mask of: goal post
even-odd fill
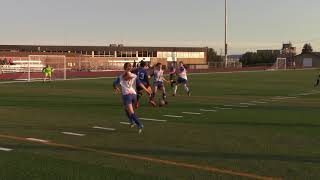
[[[27,80],[29,81],[37,79],[42,79],[44,75],[43,74],[43,69],[47,66],[49,66],[53,68],[52,77],[52,79],[59,79],[66,80],[67,76],[66,72],[67,68],[66,63],[66,56],[64,55],[29,55],[27,65],[25,65],[27,68]],[[25,63],[21,62],[20,61],[21,65]]]
[[[277,58],[276,61],[275,65],[274,63],[274,68],[277,69],[287,69],[287,59],[285,58]]]

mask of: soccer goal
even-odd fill
[[[14,61],[15,66],[19,69],[16,70],[22,74],[16,79],[19,80],[25,80],[30,81],[42,79],[44,78],[43,70],[46,66],[50,66],[53,69],[52,74],[52,79],[55,80],[66,80],[66,56],[62,55],[29,55],[27,60],[20,60]]]
[[[275,68],[273,69],[287,69],[287,59],[285,58],[277,58],[277,59],[273,67]]]

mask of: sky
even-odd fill
[[[123,44],[129,46],[176,46],[191,47],[212,47],[220,54],[224,46],[224,0],[0,0],[1,5],[0,16],[0,44],[47,45],[96,45]],[[259,49],[280,49],[283,43],[291,42],[300,51],[304,43],[311,43],[315,52],[320,50],[320,14],[319,10],[320,0],[228,0],[228,44],[230,54],[238,54]]]

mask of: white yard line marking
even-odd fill
[[[298,97],[274,97],[270,99],[276,100],[280,100],[289,99],[294,99]]]
[[[12,149],[0,147],[0,151],[6,151],[7,152],[12,151]]]
[[[77,136],[85,136],[85,134],[82,134],[70,132],[62,132],[62,134],[70,135]]]
[[[151,119],[152,118],[139,118],[139,119],[147,121],[151,121],[160,122],[167,122],[167,120]]]
[[[264,104],[268,103],[267,102],[263,101],[251,101],[251,103]]]
[[[221,110],[232,110],[234,108],[218,108]]]
[[[251,103],[239,103],[242,105],[248,105],[248,106],[252,105],[253,106],[257,104]]]
[[[237,107],[244,108],[249,106],[245,106],[233,105],[222,105],[225,107]]]
[[[128,122],[120,122],[120,124],[130,125],[130,123]]]
[[[25,138],[30,141],[41,142],[48,142],[50,141],[40,139],[32,138]]]
[[[182,118],[183,116],[169,115],[162,115],[166,117],[178,118]]]
[[[112,128],[108,128],[96,126],[95,126],[91,128],[98,129],[99,129],[111,131],[115,131],[117,129]]]
[[[200,109],[200,111],[207,112],[217,112],[217,110],[204,109]]]
[[[184,114],[198,115],[202,114],[201,113],[193,112],[181,112]]]

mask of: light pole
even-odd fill
[[[228,56],[227,58],[228,54],[228,50],[227,37],[227,19],[228,21],[227,16],[227,0],[225,0],[225,67],[227,67],[228,61]]]

